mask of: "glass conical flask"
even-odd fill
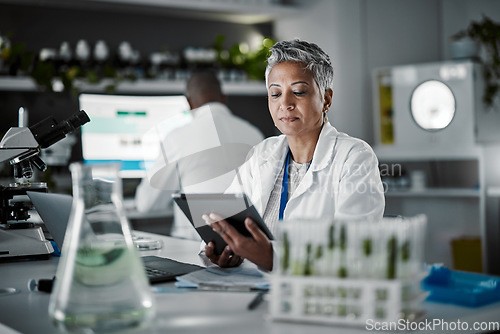
[[[54,289],[49,304],[49,315],[57,327],[66,331],[88,333],[98,333],[146,326],[154,316],[154,302],[142,264],[133,243],[130,227],[123,210],[121,180],[118,175],[119,165],[97,165],[92,166],[75,163],[70,165],[73,185],[73,204],[63,245],[62,253],[56,276]]]

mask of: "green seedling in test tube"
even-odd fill
[[[394,279],[396,275],[396,270],[397,248],[397,240],[395,236],[393,236],[388,240],[387,249],[387,256],[388,254],[387,263],[387,278],[390,279]]]
[[[362,249],[364,256],[362,267],[362,275],[366,278],[370,277],[371,275],[371,269],[373,264],[368,261],[371,261],[370,257],[373,252],[373,247],[372,240],[369,238],[364,238],[362,244]]]
[[[401,247],[401,258],[403,262],[407,262],[410,258],[410,243],[408,239],[407,241],[405,241]]]
[[[339,241],[340,245],[340,249],[345,252],[346,246],[347,241],[346,230],[345,226],[341,226],[340,235],[340,239]]]
[[[370,256],[372,252],[372,240],[368,238],[363,240],[363,252],[366,257]]]
[[[401,246],[400,250],[401,256],[401,261],[399,265],[398,263],[398,277],[407,277],[411,276],[410,258],[411,256],[410,242],[409,240],[405,240]]]
[[[291,257],[291,267],[292,275],[299,276],[305,275],[304,274],[305,266],[306,258],[305,260],[302,252],[303,250],[302,246],[298,247],[300,246],[295,245],[293,248],[293,253]]]
[[[338,277],[343,278],[347,277],[348,274],[344,259],[347,241],[346,228],[343,224],[340,230],[340,236],[339,245],[341,252],[342,258],[341,265],[338,271]]]
[[[347,269],[344,267],[340,267],[338,271],[338,277],[341,278],[346,278],[347,276]]]
[[[299,276],[303,275],[304,273],[304,269],[300,260],[296,260],[294,261],[293,262],[292,271],[292,275]]]
[[[337,273],[335,273],[334,257],[335,239],[335,226],[333,223],[329,225],[327,233],[326,255],[324,263],[325,263],[325,267],[322,271],[328,276],[333,276]]]
[[[313,270],[315,275],[323,275],[325,270],[324,265],[325,267],[325,261],[322,260],[324,254],[323,245],[319,244],[320,245],[316,245],[316,247],[314,255],[314,263]]]
[[[309,276],[312,275],[312,266],[313,262],[312,253],[312,246],[309,242],[306,246],[306,256],[304,268],[304,274],[305,276]]]
[[[285,232],[283,235],[283,248],[282,265],[282,269],[285,274],[288,269],[289,265],[290,247],[290,246],[287,233]]]
[[[323,247],[322,245],[318,245],[316,249],[315,258],[317,260],[321,259],[323,255]]]
[[[335,226],[333,224],[329,226],[328,241],[328,249],[331,251],[333,251],[334,245],[335,247],[334,234],[335,230]]]

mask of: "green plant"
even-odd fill
[[[472,21],[466,29],[460,31],[452,36],[451,37],[452,40],[458,40],[462,38],[468,37],[481,45],[486,50],[486,59],[482,59],[483,67],[483,75],[485,82],[485,89],[483,97],[483,101],[486,106],[490,107],[493,105],[496,94],[500,92],[500,87],[499,83],[500,77],[500,56],[499,52],[500,48],[500,23],[492,21],[492,20],[483,14],[483,17],[481,21]]]
[[[249,79],[254,80],[263,80],[267,63],[266,61],[269,53],[269,49],[273,46],[275,42],[272,38],[266,37],[263,38],[258,48],[254,50],[250,50],[247,44],[233,44],[228,50],[224,49],[223,45],[225,41],[225,36],[221,35],[218,35],[215,40],[214,47],[218,55],[217,60],[221,67],[226,68],[239,68],[244,70],[247,74]]]
[[[11,44],[7,38],[0,38],[0,57],[3,62],[4,66],[8,68],[8,75],[16,75],[20,73],[24,74],[30,70],[33,62],[34,56],[34,52],[25,50],[25,46],[23,43],[19,43]]]
[[[30,75],[35,81],[38,85],[44,87],[50,91],[52,90],[52,80],[56,74],[56,70],[54,64],[50,62],[40,62],[35,63]]]

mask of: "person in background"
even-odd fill
[[[281,219],[316,219],[325,218],[375,220],[382,219],[385,203],[377,159],[371,147],[363,141],[349,136],[336,130],[328,121],[327,114],[333,101],[333,69],[328,55],[315,44],[300,40],[278,42],[272,47],[266,70],[266,85],[268,93],[268,107],[275,125],[283,135],[268,138],[254,148],[252,156],[239,170],[241,182],[236,182],[226,191],[238,193],[242,191],[248,195],[272,233],[276,235],[277,227]],[[213,213],[202,217],[229,244],[221,255],[215,255],[213,242],[205,246],[205,255],[214,263],[222,267],[238,266],[245,258],[266,270],[273,270],[273,246],[271,242],[249,217],[244,222],[252,237],[244,237],[220,217]]]
[[[262,133],[254,126],[248,122],[234,115],[225,104],[225,97],[222,92],[220,83],[214,72],[209,70],[201,70],[193,73],[187,82],[185,94],[191,110],[192,119],[186,124],[168,132],[161,140],[161,153],[153,164],[147,171],[147,176],[143,178],[136,190],[135,199],[136,207],[139,212],[146,212],[160,210],[166,210],[172,203],[172,194],[177,192],[196,193],[222,193],[231,183],[235,175],[235,169],[244,162],[249,150],[264,139]],[[177,237],[198,240],[202,240],[193,227],[177,205],[174,205],[174,218],[171,235]]]

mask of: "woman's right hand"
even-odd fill
[[[237,267],[242,263],[244,259],[239,256],[234,254],[228,245],[224,248],[223,252],[218,256],[215,252],[215,247],[213,242],[209,242],[205,247],[205,255],[209,258],[211,262],[221,267]]]

